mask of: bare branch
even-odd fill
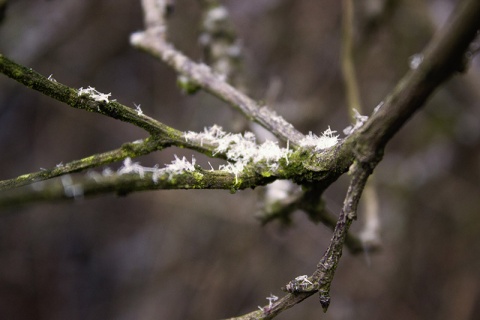
[[[163,18],[163,10],[156,5],[159,3],[154,0],[142,0],[144,11],[150,17],[157,17],[157,21],[154,23],[148,20],[147,29],[143,32],[139,32],[132,34],[130,41],[132,45],[144,51],[166,63],[181,74],[186,76],[191,80],[207,91],[236,108],[241,112],[249,119],[258,123],[270,131],[283,141],[289,141],[292,146],[298,146],[299,142],[304,136],[289,123],[284,119],[266,106],[262,106],[224,81],[223,77],[214,73],[207,65],[194,62],[176,49],[171,44],[166,41],[166,27]]]
[[[70,200],[110,193],[124,196],[132,192],[163,189],[224,189],[233,192],[266,184],[272,181],[275,177],[263,177],[255,173],[243,174],[241,180],[234,174],[227,171],[217,170],[204,170],[196,166],[192,166],[192,170],[178,169],[174,170],[168,167],[162,169],[145,167],[130,162],[115,172],[108,171],[103,173],[93,172],[81,177],[75,177],[68,175],[63,175],[60,180],[48,182],[38,182],[32,186],[0,192],[0,207],[5,207],[42,201]]]
[[[417,68],[410,70],[386,99],[381,103],[379,107],[361,129],[358,138],[356,150],[357,156],[366,162],[382,156],[384,147],[393,136],[417,110],[421,108],[436,88],[457,72],[465,70],[470,42],[474,40],[480,27],[480,2],[476,0],[467,0],[462,2],[446,25],[435,36],[421,55],[422,59]]]

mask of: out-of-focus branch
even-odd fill
[[[288,294],[267,306],[261,307],[261,309],[234,319],[238,320],[242,319],[271,319],[317,292],[320,294],[320,302],[325,312],[330,304],[330,298],[329,293],[331,284],[342,253],[350,225],[356,217],[357,206],[366,182],[371,172],[371,167],[362,165],[356,162],[351,169],[352,178],[345,199],[343,208],[337,221],[330,245],[318,264],[315,272],[310,277],[306,276],[300,276],[289,282],[284,289]]]
[[[342,17],[342,72],[346,91],[348,111],[350,115],[351,121],[356,122],[358,117],[363,113],[359,87],[355,69],[353,44],[354,42],[354,5],[353,0],[343,0],[342,5],[343,12]],[[362,201],[365,209],[365,220],[364,227],[360,236],[365,250],[372,251],[379,249],[380,243],[380,230],[378,198],[377,191],[375,187],[375,183],[372,177],[365,188],[364,196]]]
[[[213,71],[224,76],[226,81],[245,93],[244,75],[242,71],[243,62],[242,59],[242,47],[241,42],[238,38],[233,25],[227,8],[219,0],[202,0],[203,11],[202,24],[202,32],[199,38],[199,42],[203,50],[203,57],[206,63],[211,66]]]
[[[4,18],[7,7],[7,0],[0,0],[0,23],[2,23]]]
[[[284,119],[266,106],[262,106],[224,81],[222,76],[214,73],[207,65],[194,62],[176,49],[171,44],[166,41],[164,14],[165,10],[162,6],[163,1],[149,0],[143,0],[142,3],[145,13],[148,17],[145,22],[147,30],[132,34],[130,41],[132,45],[144,51],[166,63],[178,72],[184,75],[207,91],[241,111],[248,119],[258,123],[270,131],[283,141],[289,141],[290,145],[297,146],[304,136],[289,123]],[[154,22],[154,17],[158,18]]]
[[[224,189],[234,191],[267,184],[272,181],[273,177],[263,177],[254,173],[242,175],[242,179],[238,180],[234,174],[220,170],[204,170],[197,168],[175,172],[167,168],[162,169],[142,167],[134,163],[123,167],[115,172],[91,172],[85,176],[75,177],[68,175],[63,175],[59,180],[47,182],[38,182],[32,186],[3,191],[0,195],[0,207],[6,207],[16,205],[23,205],[33,202],[67,200],[84,198],[101,194],[114,193],[118,195],[125,195],[133,192],[162,189]]]
[[[361,107],[360,96],[354,63],[353,50],[353,22],[354,18],[353,11],[354,11],[353,4],[353,0],[343,0],[342,3],[343,12],[342,17],[342,31],[341,64],[343,77],[346,90],[347,103],[351,117],[354,121],[355,115],[353,109],[355,109],[361,112]]]
[[[58,164],[55,168],[42,170],[42,171],[25,174],[13,179],[0,181],[0,191],[14,188],[64,175],[102,166],[103,165],[110,164],[114,162],[123,160],[128,157],[132,158],[150,153],[162,149],[162,144],[153,138],[151,137],[146,139],[124,144],[118,149],[94,155],[78,160],[63,164],[63,163]]]
[[[288,193],[288,189],[277,197],[266,195],[261,210],[257,215],[262,224],[266,224],[274,220],[278,220],[287,224],[290,222],[290,217],[295,210],[302,210],[308,215],[309,219],[315,223],[321,223],[333,231],[336,225],[338,217],[328,210],[325,203],[321,197],[322,191],[313,187],[307,190]],[[347,234],[345,243],[350,253],[355,254],[364,251],[364,246],[359,238],[349,232]],[[279,180],[266,187],[274,188],[277,183],[283,182],[287,183],[289,181]],[[273,191],[267,190],[268,193]]]

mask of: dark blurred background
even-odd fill
[[[258,190],[231,194],[227,191],[161,191],[132,194],[126,197],[107,196],[70,202],[37,204],[3,210],[0,217],[0,319],[214,319],[240,315],[266,303],[269,295],[283,295],[279,288],[298,275],[312,273],[332,234],[325,226],[315,225],[301,212],[296,213],[289,228],[274,222],[262,228],[256,218]],[[480,309],[480,65],[475,58],[467,74],[454,79],[437,91],[426,107],[411,120],[391,142],[375,174],[380,200],[383,251],[368,256],[345,253],[332,286],[332,305],[325,316],[315,296],[277,317],[283,319],[477,319]],[[231,130],[238,114],[222,103],[202,92],[186,97],[175,85],[176,73],[159,62],[129,46],[129,34],[143,28],[140,1],[88,0],[10,0],[0,31],[0,53],[74,88],[92,86],[128,106],[140,103],[144,113],[181,130],[200,130],[215,123]],[[225,2],[244,45],[247,88],[255,99],[265,99],[271,87],[282,85],[272,107],[305,133],[312,131],[319,134],[329,126],[340,133],[350,124],[340,66],[341,1],[331,0],[233,0]],[[127,124],[71,108],[0,76],[0,179],[6,179],[116,148],[123,143],[145,137],[144,131]],[[365,113],[370,113],[409,68],[408,58],[422,50],[435,30],[442,25],[457,1],[368,0],[356,1],[355,56]],[[178,0],[170,25],[170,37],[176,46],[196,60],[202,59],[198,43],[200,16],[199,1]],[[343,177],[328,190],[326,196],[330,210],[339,213],[346,188],[347,177]],[[171,162],[174,154],[191,156],[193,152],[171,149],[137,159],[146,167]],[[353,228],[357,233],[362,227],[362,216]]]

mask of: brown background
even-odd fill
[[[61,203],[33,205],[3,210],[0,219],[0,319],[214,319],[243,314],[269,302],[264,297],[282,294],[279,288],[298,275],[311,273],[327,245],[331,232],[324,227],[312,224],[302,212],[295,213],[293,226],[286,228],[274,223],[262,228],[254,217],[257,207],[258,191],[243,191],[233,195],[226,191],[162,191],[134,194],[124,198],[107,196]],[[280,319],[474,319],[480,312],[480,68],[476,59],[467,75],[450,81],[393,140],[375,174],[381,201],[383,251],[368,257],[344,254],[332,287],[332,305],[324,316],[315,296],[278,317]],[[141,104],[144,113],[181,130],[201,130],[216,123],[230,130],[238,116],[224,104],[202,92],[190,98],[176,88],[174,71],[128,45],[129,34],[143,28],[140,1],[88,0],[12,0],[0,29],[0,53],[74,88],[94,86],[126,105]],[[249,92],[256,99],[264,99],[271,84],[279,81],[283,87],[272,107],[304,132],[320,133],[328,127],[341,132],[349,123],[339,64],[341,10],[340,1],[234,0],[226,2],[246,50],[245,68]],[[130,125],[70,108],[1,76],[0,81],[0,180],[119,147],[122,143],[145,137],[144,132]],[[383,1],[356,1],[356,60],[363,104],[369,113],[408,69],[408,57],[422,50],[434,30],[444,21],[455,1],[388,1],[388,12],[377,17],[373,5]],[[197,1],[179,0],[170,24],[172,42],[195,60],[202,59],[197,43],[200,7]],[[343,177],[326,193],[329,209],[339,212],[348,178]],[[144,166],[169,163],[175,154],[191,156],[193,152],[173,149],[138,159]],[[357,232],[362,226],[361,218],[353,227]]]

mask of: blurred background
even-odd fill
[[[125,197],[108,196],[57,203],[43,203],[1,210],[0,221],[0,319],[214,319],[238,316],[266,304],[269,294],[282,295],[280,287],[298,275],[311,274],[328,244],[332,232],[325,227],[311,223],[303,212],[295,213],[290,227],[274,222],[262,227],[255,217],[258,207],[258,189],[231,194],[227,191],[161,191],[132,194]],[[480,68],[478,58],[473,60],[467,74],[449,81],[388,145],[384,159],[375,172],[382,227],[382,251],[367,256],[344,254],[332,286],[332,302],[327,314],[323,314],[316,295],[284,313],[277,319],[476,319],[480,311]],[[144,113],[178,129],[198,131],[215,123],[233,131],[239,115],[221,102],[202,92],[187,97],[176,87],[176,75],[171,69],[129,45],[129,34],[143,28],[140,0],[10,0],[0,30],[0,53],[62,83],[75,88],[91,86],[132,108],[139,103]],[[340,66],[341,2],[334,0],[231,0],[225,2],[244,47],[246,87],[253,98],[263,100],[277,87],[272,107],[303,132],[321,133],[329,126],[340,133],[350,124]],[[147,137],[141,129],[102,116],[71,108],[0,76],[0,179],[6,179],[120,147],[122,143]],[[409,68],[409,57],[422,50],[434,32],[444,23],[457,1],[367,0],[355,2],[355,59],[365,113],[370,113]],[[177,0],[170,22],[170,39],[180,49],[198,62],[202,57],[198,42],[201,7],[198,1]],[[327,206],[335,213],[340,212],[348,178],[343,176],[326,192]],[[172,162],[174,154],[190,157],[192,152],[173,148],[138,159],[145,167]],[[353,229],[354,233],[362,229],[362,212]]]

